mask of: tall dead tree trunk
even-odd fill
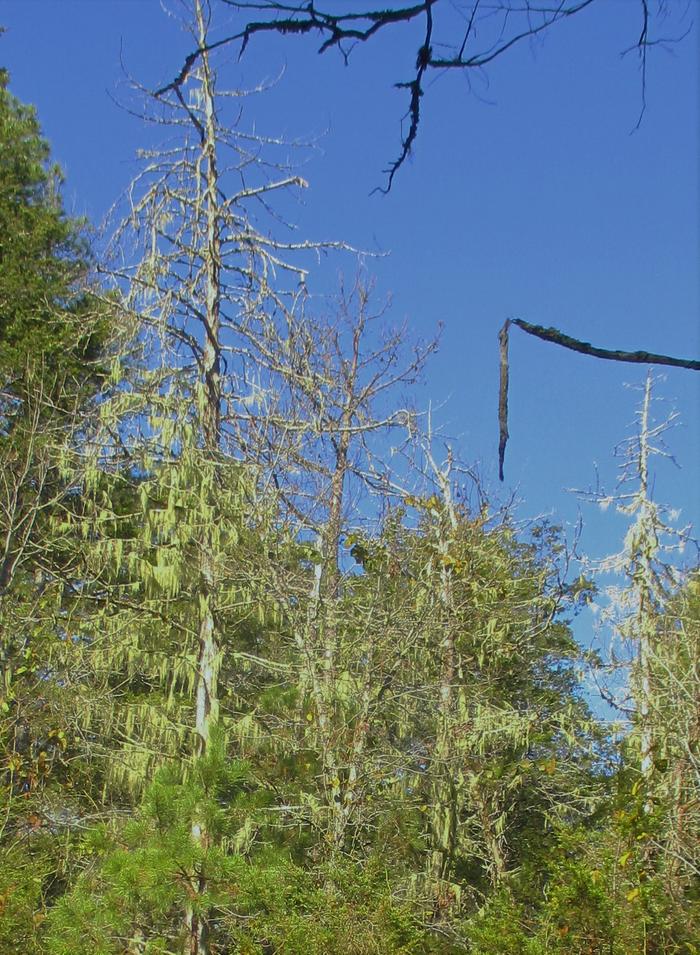
[[[221,280],[221,226],[219,214],[219,180],[217,162],[217,137],[213,75],[207,51],[207,25],[201,0],[195,0],[195,12],[199,45],[204,51],[199,68],[199,89],[205,121],[201,128],[201,174],[204,184],[203,194],[196,199],[203,204],[202,216],[207,230],[202,255],[204,270],[205,307],[202,320],[204,338],[199,385],[201,389],[201,423],[206,473],[205,491],[213,519],[204,524],[200,547],[200,575],[199,598],[200,615],[195,712],[196,753],[200,759],[207,755],[211,738],[219,719],[218,679],[220,666],[221,640],[216,621],[216,589],[213,530],[217,522],[217,471],[221,437],[221,369],[220,336]],[[196,903],[186,913],[187,934],[186,949],[188,955],[205,955],[209,952],[207,916]],[[192,838],[205,850],[209,845],[210,837],[203,819],[195,817],[192,824]],[[206,874],[200,870],[192,887],[200,898],[208,889]]]
[[[653,769],[654,737],[651,716],[652,687],[651,682],[651,666],[654,638],[658,623],[654,595],[654,581],[653,560],[658,547],[658,538],[650,506],[649,467],[649,445],[650,425],[649,416],[651,396],[651,374],[647,376],[641,416],[638,465],[639,469],[639,490],[640,510],[638,521],[640,531],[638,544],[637,569],[639,593],[638,598],[637,621],[639,647],[638,660],[639,675],[638,716],[640,737],[641,771],[644,778],[649,782]]]

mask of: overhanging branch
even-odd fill
[[[230,35],[190,52],[176,77],[156,92],[157,97],[173,92],[183,85],[204,54],[233,43],[240,43],[241,57],[254,37],[276,33],[285,37],[315,35],[320,38],[319,54],[336,48],[347,63],[353,46],[370,41],[392,28],[420,22],[424,24],[416,43],[413,68],[408,78],[395,82],[393,87],[408,92],[408,102],[399,155],[386,169],[386,185],[374,191],[389,193],[395,176],[410,154],[417,138],[421,121],[421,101],[429,73],[452,70],[477,72],[507,54],[513,47],[547,32],[557,24],[581,13],[597,0],[499,0],[488,4],[478,0],[446,3],[441,0],[423,0],[365,8],[351,1],[324,9],[315,2],[296,2],[292,0],[221,0],[244,18],[241,28]],[[409,50],[416,39],[406,40]],[[460,29],[461,20],[467,29]],[[455,27],[460,37],[455,39]]]
[[[577,340],[552,327],[548,328],[530,323],[520,319],[511,319],[506,324],[514,324],[529,334],[577,352],[601,359],[625,362],[664,365],[679,367],[691,370],[700,370],[700,360],[678,358],[644,351],[636,351],[632,352],[606,349],[594,346],[587,342]]]
[[[515,325],[527,333],[541,339],[582,354],[601,359],[622,362],[662,365],[700,371],[700,360],[679,358],[645,351],[630,351],[606,349],[573,338],[555,328],[536,325],[520,319],[508,319],[499,332],[500,373],[499,386],[499,479],[504,480],[504,460],[506,446],[509,438],[508,425],[508,402],[509,368],[508,350],[510,325]]]

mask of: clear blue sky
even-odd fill
[[[521,47],[492,66],[486,84],[471,92],[463,76],[442,76],[428,86],[423,104],[424,119],[416,148],[387,198],[369,192],[383,182],[381,171],[397,153],[405,96],[391,85],[410,76],[417,44],[409,28],[355,52],[347,69],[334,53],[316,57],[312,40],[256,39],[239,65],[232,49],[227,66],[232,86],[286,73],[275,89],[258,103],[260,130],[297,137],[322,135],[320,148],[303,171],[312,185],[297,216],[303,235],[344,239],[361,248],[392,251],[372,264],[380,294],[393,293],[393,321],[407,321],[414,336],[429,337],[438,321],[445,323],[441,350],[430,366],[417,402],[442,405],[438,414],[468,463],[477,462],[493,490],[497,485],[497,330],[507,316],[518,316],[603,346],[654,351],[687,357],[700,356],[698,27],[671,49],[650,51],[646,113],[641,129],[631,134],[640,109],[640,76],[635,58],[619,56],[639,34],[639,5],[631,0],[606,0],[556,28],[542,45]],[[166,19],[157,0],[2,0],[0,21],[8,30],[0,40],[0,61],[10,70],[12,92],[37,106],[44,131],[67,175],[68,206],[98,223],[134,171],[133,156],[144,140],[141,123],[116,107],[110,96],[126,95],[121,63],[148,87],[173,77],[189,45],[175,23]],[[580,503],[564,489],[594,483],[596,462],[605,486],[614,484],[613,447],[627,435],[640,394],[623,383],[642,384],[645,367],[596,361],[537,341],[514,329],[511,335],[511,441],[507,454],[505,495],[513,489],[522,500],[521,517],[546,513],[568,526],[575,521]],[[657,393],[681,413],[682,425],[668,440],[682,468],[660,467],[656,496],[674,505],[697,527],[700,514],[700,374],[670,369]],[[585,507],[583,549],[596,556],[617,548],[623,527],[610,516]],[[317,286],[332,288],[339,265],[329,264]],[[700,7],[689,4],[686,26]]]

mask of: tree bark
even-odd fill
[[[203,254],[205,277],[204,341],[200,383],[202,391],[201,422],[205,475],[210,505],[216,515],[217,458],[220,450],[221,428],[220,325],[221,286],[221,244],[218,200],[217,136],[215,106],[214,79],[207,50],[207,25],[202,0],[196,0],[195,13],[200,47],[204,50],[201,58],[199,78],[205,122],[200,129],[205,188],[203,199],[206,228],[206,242]],[[195,710],[196,758],[207,756],[212,733],[219,721],[218,675],[220,666],[221,644],[215,616],[216,590],[213,531],[214,518],[205,521],[200,542],[199,640]],[[186,955],[208,955],[210,948],[207,914],[192,906],[186,914],[187,934]],[[192,825],[192,837],[204,851],[209,846],[210,837],[203,820],[195,818]],[[192,888],[199,898],[206,893],[208,886],[204,871],[196,874]]]

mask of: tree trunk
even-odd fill
[[[457,807],[455,785],[455,742],[456,710],[455,690],[457,674],[457,656],[454,623],[452,617],[452,592],[447,560],[450,548],[449,532],[456,530],[457,520],[450,484],[451,456],[445,469],[439,469],[429,453],[428,457],[440,488],[444,511],[438,518],[437,556],[439,563],[438,597],[440,609],[442,636],[439,653],[440,667],[436,737],[432,763],[432,789],[430,877],[441,899],[440,884],[450,878],[457,837]]]
[[[199,638],[195,711],[196,757],[202,758],[207,755],[211,738],[219,719],[218,679],[221,649],[215,614],[216,592],[213,529],[216,522],[217,468],[221,434],[220,332],[221,268],[221,245],[218,200],[217,140],[213,76],[207,51],[207,25],[202,0],[196,0],[195,10],[200,48],[206,51],[202,55],[199,76],[205,123],[200,130],[205,189],[202,199],[206,226],[206,245],[203,254],[205,273],[204,345],[200,376],[201,398],[201,425],[205,460],[202,479],[206,482],[207,503],[213,510],[212,520],[205,520],[200,543]],[[209,955],[208,915],[193,905],[186,914],[187,936],[185,952],[189,955]],[[206,852],[210,839],[204,820],[195,818],[192,824],[192,838]],[[193,879],[192,891],[198,896],[204,895],[208,888],[206,874],[200,870]]]

